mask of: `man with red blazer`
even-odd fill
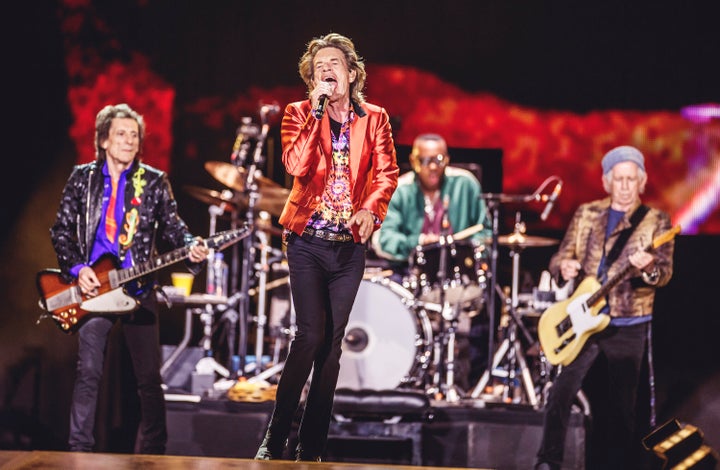
[[[278,384],[275,407],[264,439],[255,459],[277,459],[282,457],[303,389],[312,370],[312,375],[299,430],[294,459],[320,461],[325,448],[340,364],[341,347],[349,315],[364,274],[366,243],[385,217],[390,199],[397,185],[398,171],[396,155],[388,113],[383,108],[366,102],[362,93],[366,77],[365,66],[350,39],[339,34],[332,33],[310,41],[299,63],[299,72],[308,87],[308,100],[287,104],[281,125],[282,159],[287,172],[295,177],[293,186],[279,221],[285,228],[283,240],[286,245],[292,297],[296,314],[296,331]]]

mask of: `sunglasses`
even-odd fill
[[[443,154],[439,154],[435,156],[423,157],[418,157],[418,162],[423,166],[428,166],[432,163],[436,163],[439,166],[443,166],[446,162],[447,157]]]

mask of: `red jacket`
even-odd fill
[[[332,167],[332,141],[328,113],[320,121],[312,117],[310,100],[287,104],[281,126],[282,160],[287,173],[294,176],[293,187],[279,219],[280,225],[300,235],[320,201],[327,184],[327,169]],[[388,114],[383,108],[366,102],[362,107],[354,103],[355,118],[350,126],[350,145],[351,195],[354,214],[361,209],[370,210],[381,223],[387,212],[388,205],[397,184],[399,170],[397,165],[395,148]],[[355,242],[361,242],[355,225],[352,229]],[[375,230],[380,227],[376,223]]]

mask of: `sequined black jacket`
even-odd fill
[[[123,260],[129,252],[134,263],[144,262],[157,255],[156,246],[158,236],[168,244],[170,250],[188,245],[194,239],[186,224],[179,216],[176,203],[166,173],[136,161],[127,176],[124,199],[126,208],[126,217],[131,206],[137,209],[131,215],[136,224],[136,230],[128,229],[127,222],[118,223],[121,237],[132,240],[120,249],[119,259]],[[102,172],[102,163],[97,161],[75,166],[64,188],[55,222],[50,230],[52,243],[56,252],[59,267],[65,278],[70,279],[70,269],[79,264],[88,264],[97,229],[102,215],[102,202],[105,182]],[[187,262],[186,266],[195,274],[200,271],[202,264]]]

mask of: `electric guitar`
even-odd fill
[[[625,267],[609,279],[605,284],[601,285],[595,277],[589,276],[583,279],[570,298],[556,303],[547,308],[540,317],[538,324],[538,337],[543,351],[548,361],[553,365],[567,365],[574,361],[587,340],[592,335],[605,329],[610,322],[610,315],[598,314],[605,305],[608,292],[627,276],[634,267],[628,263]],[[656,237],[644,251],[650,251],[672,240],[681,230],[680,226],[676,226]]]
[[[36,281],[40,296],[39,306],[46,312],[40,318],[50,316],[64,333],[73,334],[83,322],[94,314],[113,313],[129,313],[139,308],[139,301],[127,293],[123,286],[129,282],[187,258],[190,253],[190,247],[182,247],[128,268],[120,269],[114,256],[107,254],[98,259],[92,267],[102,285],[98,289],[98,295],[93,297],[83,294],[76,279],[68,283],[62,277],[59,269],[46,269],[37,273]],[[246,227],[223,231],[201,242],[210,249],[221,250],[250,235],[251,231]]]

